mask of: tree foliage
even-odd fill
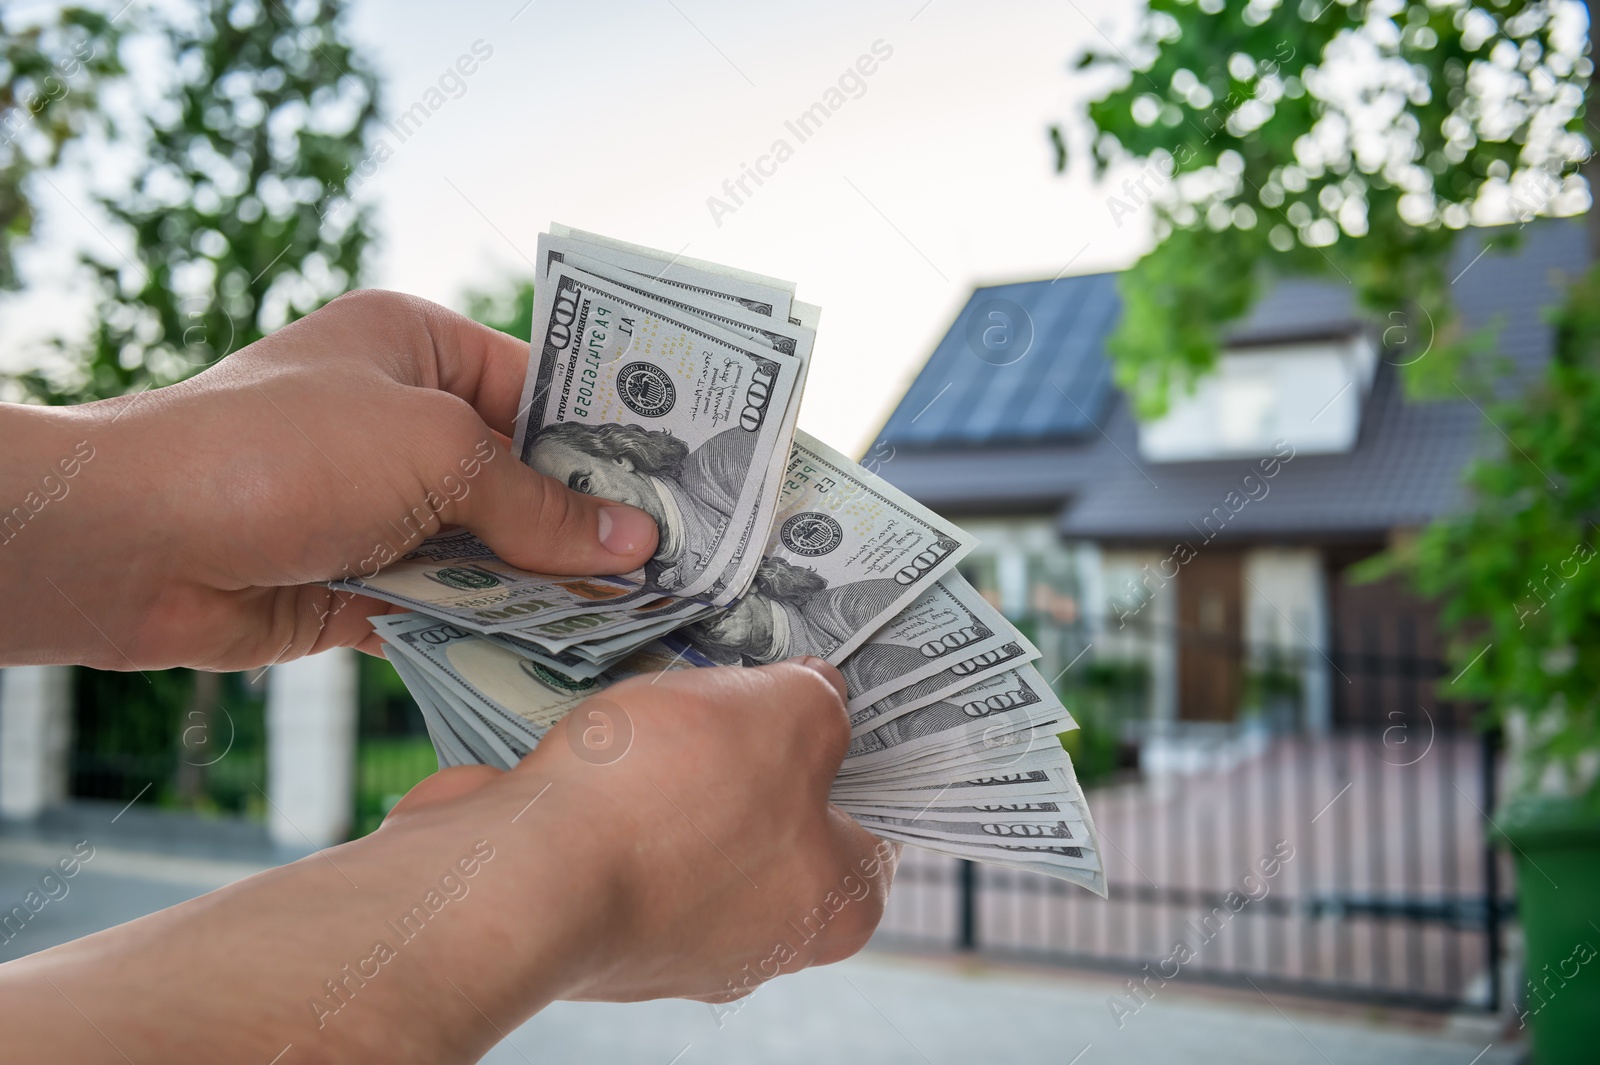
[[[1469,478],[1477,503],[1469,513],[1435,522],[1411,549],[1386,562],[1414,568],[1423,591],[1442,598],[1445,624],[1456,631],[1455,657],[1463,669],[1456,687],[1462,695],[1485,699],[1501,718],[1518,727],[1522,790],[1584,793],[1600,811],[1600,561],[1596,561],[1600,529],[1600,317],[1600,267],[1574,286],[1556,320],[1556,356],[1545,380],[1527,394],[1501,404],[1490,414],[1508,439],[1503,455],[1476,464]]]
[[[1159,244],[1121,279],[1125,315],[1111,344],[1119,379],[1147,416],[1162,412],[1174,388],[1188,387],[1214,365],[1221,328],[1247,311],[1270,275],[1325,275],[1349,281],[1368,310],[1430,317],[1444,341],[1407,371],[1414,390],[1423,395],[1450,380],[1471,347],[1455,328],[1445,264],[1461,229],[1495,211],[1520,221],[1582,199],[1584,184],[1576,171],[1589,152],[1580,117],[1591,63],[1583,54],[1583,8],[1561,0],[1501,0],[1484,3],[1408,0],[1303,0],[1299,3],[1151,0],[1128,49],[1107,43],[1078,58],[1079,66],[1109,72],[1119,85],[1088,106],[1093,165],[1102,177],[1114,164],[1143,163],[1143,170],[1107,201],[1115,218],[1151,202]],[[1057,127],[1058,169],[1068,166],[1071,131]]]
[[[513,279],[492,290],[474,290],[467,293],[467,315],[474,320],[525,341],[531,338],[535,286],[531,279]]]
[[[368,209],[351,201],[351,180],[365,157],[365,130],[378,113],[378,82],[344,32],[340,0],[304,0],[298,3],[198,0],[156,30],[168,57],[170,82],[146,105],[141,127],[124,133],[144,155],[131,186],[100,192],[98,206],[132,242],[126,255],[103,249],[86,258],[99,294],[98,314],[86,351],[62,374],[33,373],[23,383],[47,402],[74,402],[177,382],[354,286],[372,233]]]
[[[116,50],[122,30],[102,13],[78,7],[61,8],[45,21],[22,24],[11,9],[0,5],[0,291],[19,287],[14,251],[31,237],[36,213],[26,184],[36,172],[56,167],[67,144],[84,135],[97,120],[98,92],[101,82],[122,73]]]

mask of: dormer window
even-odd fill
[[[1140,426],[1139,439],[1142,457],[1154,462],[1175,462],[1269,455],[1277,441],[1287,441],[1297,453],[1346,453],[1354,447],[1359,432],[1362,401],[1370,387],[1377,359],[1371,340],[1361,332],[1337,338],[1261,344],[1227,350],[1219,357],[1216,371],[1199,382],[1192,394],[1174,397],[1165,416]]]
[[[1231,453],[1252,453],[1266,450],[1275,437],[1280,403],[1276,375],[1253,367],[1243,372],[1230,373],[1218,382],[1218,443]]]

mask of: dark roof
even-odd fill
[[[1111,382],[1103,346],[1121,308],[1110,274],[978,289],[887,422],[882,436],[895,450],[881,475],[930,506],[950,512],[1058,509],[1063,535],[1104,540],[1159,541],[1185,536],[1256,467],[1253,459],[1146,463],[1137,452],[1137,428],[1125,396]],[[1496,435],[1483,414],[1466,399],[1420,402],[1405,399],[1398,368],[1382,361],[1364,406],[1357,445],[1347,454],[1296,456],[1269,483],[1269,495],[1232,515],[1222,535],[1234,539],[1363,537],[1421,523],[1463,504],[1462,469]],[[1512,363],[1507,387],[1518,387],[1536,376],[1550,356],[1553,335],[1545,314],[1559,298],[1561,280],[1581,273],[1588,261],[1582,219],[1534,223],[1521,231],[1522,247],[1507,255],[1493,250],[1515,231],[1488,229],[1466,233],[1450,275],[1466,328],[1499,324],[1497,350]],[[1345,284],[1303,280],[1278,284],[1229,338],[1243,344],[1385,327],[1362,319]],[[1035,321],[1035,349],[1013,366],[992,367],[973,355],[964,333],[976,310],[999,295],[1027,309]]]
[[[1272,288],[1227,335],[1228,343],[1236,346],[1347,335],[1369,325],[1358,310],[1353,288],[1348,285],[1332,285],[1322,281],[1305,279],[1285,279]]]

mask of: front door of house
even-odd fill
[[[1206,547],[1182,567],[1177,586],[1178,642],[1178,709],[1180,719],[1195,721],[1234,721],[1241,697],[1242,617],[1242,552]]]

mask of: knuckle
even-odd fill
[[[330,308],[336,308],[345,313],[362,312],[379,313],[395,309],[408,298],[398,293],[380,289],[356,289],[338,296],[326,305]]]
[[[440,389],[424,389],[417,392],[433,409],[432,413],[437,422],[445,427],[454,435],[481,437],[485,435],[485,427],[469,401],[451,392]]]
[[[814,964],[827,965],[842,961],[857,954],[867,945],[876,926],[876,920],[869,923],[861,916],[862,911],[858,909],[853,913],[846,911],[840,914],[830,926],[829,934],[819,948]]]
[[[858,953],[867,946],[877,926],[882,914],[881,905],[875,911],[867,908],[871,905],[870,901],[862,904],[852,916],[847,927],[842,930],[841,945],[845,958]]]
[[[840,760],[849,744],[850,726],[837,694],[823,677],[813,670],[794,662],[785,662],[763,670],[774,690],[772,702],[785,712],[786,723],[803,749],[813,752],[820,760]]]
[[[886,909],[888,894],[886,887],[878,890],[873,890],[862,900],[860,914],[863,927],[862,932],[864,939],[869,938],[881,922]]]
[[[844,757],[850,742],[850,725],[837,697],[822,679],[803,667],[796,667],[815,678],[802,700],[805,705],[804,725],[812,748],[822,762],[836,765]]]
[[[416,405],[415,424],[429,427],[429,439],[438,452],[436,457],[454,470],[461,460],[476,454],[483,442],[492,438],[468,400],[445,391],[429,389],[408,389]]]

